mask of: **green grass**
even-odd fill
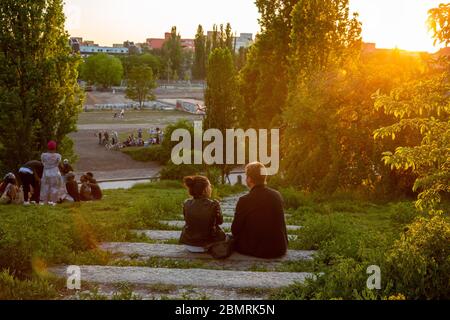
[[[447,209],[443,219],[447,221],[447,232],[443,231],[445,227],[445,222],[423,224],[419,219],[427,216],[417,211],[412,202],[401,202],[379,205],[362,200],[329,198],[327,201],[301,192],[296,193],[293,189],[282,190],[290,214],[289,223],[303,225],[303,229],[295,232],[299,238],[289,244],[292,249],[307,250],[318,250],[315,260],[311,262],[296,262],[283,264],[277,271],[313,271],[320,277],[317,281],[309,280],[304,284],[298,284],[272,292],[271,299],[385,299],[394,296],[405,297],[411,299],[431,297],[445,297],[444,289],[450,263],[449,251],[428,248],[448,246],[450,227]],[[368,278],[367,269],[371,265],[377,265],[382,268],[383,290],[373,291],[367,289],[366,282]],[[411,290],[414,286],[406,276],[410,273],[416,277],[417,289]],[[410,265],[404,265],[402,255],[409,257],[414,256]],[[428,272],[435,272],[434,282],[426,281]],[[426,235],[435,243],[428,243],[425,236],[420,237],[415,234]],[[419,287],[422,282],[427,284],[427,291]],[[438,266],[432,261],[449,261]],[[409,235],[409,230],[420,230]],[[423,277],[417,273],[423,271]],[[417,266],[421,263],[422,269]],[[426,231],[420,231],[422,227]],[[418,245],[413,241],[419,241]]]
[[[44,207],[0,206],[0,272],[0,299],[57,299],[66,294],[60,281],[46,277],[46,267],[61,264],[92,265],[134,265],[170,268],[214,268],[201,261],[179,261],[168,259],[156,259],[119,261],[116,257],[97,249],[97,245],[102,242],[152,242],[129,231],[135,229],[167,230],[172,228],[160,224],[159,220],[178,220],[182,210],[182,203],[188,196],[181,183],[176,181],[162,181],[158,183],[138,185],[130,190],[117,190],[105,191],[105,199],[99,202],[61,205],[56,207]],[[291,249],[308,250],[318,250],[316,260],[283,263],[275,268],[281,272],[316,272],[325,274],[317,281],[308,281],[306,285],[298,285],[272,292],[272,299],[330,299],[334,298],[355,299],[379,298],[384,292],[375,294],[364,289],[367,278],[366,270],[369,265],[385,265],[385,253],[390,252],[391,261],[399,261],[411,255],[408,248],[415,248],[419,261],[424,257],[434,257],[433,245],[409,245],[404,241],[397,245],[398,251],[390,251],[396,240],[404,238],[405,231],[409,230],[411,222],[422,216],[409,202],[378,205],[356,199],[315,199],[304,193],[295,194],[289,190],[286,212],[290,214],[289,224],[303,225],[304,229],[294,232],[299,238],[289,244]],[[440,244],[445,252],[445,222],[437,222],[422,229],[420,224],[414,226],[412,236],[416,234],[425,239],[434,239],[433,243]],[[243,187],[222,186],[214,189],[214,197],[219,199],[243,191]],[[123,288],[113,299],[135,299],[130,290]],[[386,286],[385,292],[408,296],[409,292],[394,292]],[[103,299],[103,295],[94,293],[86,299]],[[260,266],[253,266],[254,271],[268,271]],[[443,270],[435,268],[433,272],[442,274]],[[422,253],[423,248],[428,248],[429,253]],[[389,271],[396,272],[391,263]],[[284,196],[287,190],[281,190]]]
[[[125,113],[125,119],[113,119],[114,111],[100,111],[84,112],[79,115],[78,124],[80,125],[103,124],[112,124],[110,125],[119,124],[131,124],[129,125],[145,124],[147,129],[152,127],[156,128],[158,126],[163,127],[169,124],[174,123],[180,120],[185,119],[190,120],[188,121],[202,120],[202,116],[193,115],[179,111],[158,111],[145,110],[141,111],[129,111]]]
[[[174,220],[182,213],[182,204],[189,195],[179,182],[167,181],[157,183],[139,185],[129,190],[106,190],[103,201],[87,203],[60,205],[56,207],[40,206],[33,207],[13,206],[0,206],[0,270],[7,270],[18,281],[32,281],[18,284],[19,288],[37,286],[36,292],[43,292],[43,296],[53,297],[46,288],[46,284],[41,284],[40,276],[44,275],[47,267],[60,264],[88,264],[105,265],[112,261],[112,256],[97,249],[97,245],[102,242],[144,241],[129,231],[133,229],[169,229],[169,227],[160,224],[158,220]],[[214,193],[218,196],[225,196],[233,192],[233,188],[226,187],[217,189]]]

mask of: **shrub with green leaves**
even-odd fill
[[[122,149],[122,152],[128,155],[134,160],[142,162],[161,162],[164,160],[162,156],[162,153],[163,149],[161,145],[155,145],[157,146],[143,147],[131,147]]]
[[[440,215],[436,215],[429,218],[420,217],[412,223],[398,241],[395,242],[391,250],[387,253],[386,260],[386,275],[393,284],[396,292],[403,293],[408,299],[450,299],[450,224],[447,218]]]

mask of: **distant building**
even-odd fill
[[[124,47],[114,47],[94,46],[80,46],[80,54],[83,56],[89,56],[95,54],[104,53],[114,55],[125,55],[129,53],[129,49]]]
[[[157,49],[162,49],[165,42],[170,39],[171,35],[171,33],[170,32],[166,32],[164,38],[165,39],[159,38],[149,38],[145,41],[147,45],[150,50]],[[189,50],[195,50],[195,40],[193,39],[181,39],[181,45],[184,49]]]
[[[235,37],[234,40],[234,44],[235,50],[237,53],[240,49],[241,48],[246,48],[250,47],[253,43],[253,34],[251,33],[241,33],[239,37]]]

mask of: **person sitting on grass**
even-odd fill
[[[69,172],[73,172],[74,171],[68,159],[64,159],[62,165],[60,165],[60,171],[63,178],[64,184],[66,181],[66,176]]]
[[[210,199],[212,190],[211,184],[207,178],[202,176],[184,177],[184,183],[192,197],[184,202],[183,213],[186,224],[182,232],[179,242],[185,245],[188,251],[195,253],[204,253],[208,251],[207,247],[212,244],[226,239],[226,235],[220,227],[223,223],[223,218],[219,202]]]
[[[0,204],[23,204],[23,192],[19,189],[15,175],[12,173],[8,173],[4,178],[0,186]]]
[[[234,220],[232,224],[232,231],[234,242],[234,249],[241,254],[268,259],[273,259],[281,257],[287,253],[288,243],[288,239],[282,198],[279,192],[271,189],[266,186],[266,169],[263,164],[256,162],[246,166],[247,185],[251,189],[248,194],[240,198],[237,204]]]
[[[91,191],[91,188],[89,184],[89,180],[88,180],[87,176],[83,175],[80,179],[81,184],[80,191],[80,201],[92,201],[93,199]]]
[[[75,179],[75,174],[74,176],[73,172],[69,172],[66,177],[67,180],[66,185],[67,192],[70,197],[75,201],[73,202],[80,202],[80,196],[78,184],[76,180]]]
[[[89,185],[91,189],[91,192],[93,200],[101,200],[103,196],[102,191],[96,180],[95,181],[93,173],[89,172],[85,174],[88,180]]]

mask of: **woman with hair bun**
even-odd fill
[[[199,176],[184,177],[184,183],[188,190],[192,198],[185,201],[183,208],[184,217],[186,224],[182,232],[180,243],[185,245],[190,252],[199,253],[204,253],[208,251],[207,247],[212,244],[226,239],[226,235],[220,227],[223,222],[223,218],[219,202],[209,199],[211,198],[212,188],[210,182],[206,177]]]

